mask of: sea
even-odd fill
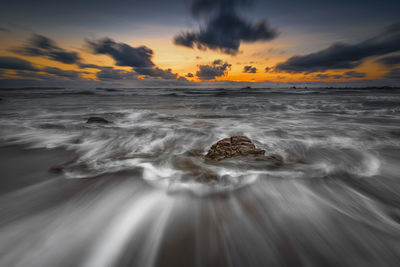
[[[159,267],[215,267],[235,266],[240,267],[280,266],[311,267],[400,267],[400,90],[388,88],[253,88],[100,88],[92,89],[46,88],[0,89],[0,267],[111,267],[116,266]],[[280,155],[284,162],[280,167],[262,161],[250,162],[242,158],[233,158],[216,162],[205,161],[204,156],[214,143],[230,136],[246,136],[268,155]],[[87,123],[90,117],[100,117],[108,122]]]

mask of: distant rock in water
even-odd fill
[[[217,142],[217,143],[213,145],[205,156],[205,160],[218,161],[228,158],[231,158],[237,156],[262,155],[264,155],[266,151],[261,149],[257,149],[250,139],[244,136],[235,136],[223,139]]]
[[[111,122],[101,117],[90,117],[87,121],[87,123],[99,123],[106,124]]]

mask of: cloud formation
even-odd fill
[[[253,23],[238,15],[237,8],[240,5],[247,5],[253,1],[247,0],[194,0],[191,9],[193,15],[206,15],[207,21],[204,27],[200,27],[199,31],[194,31],[184,32],[174,37],[174,44],[191,48],[196,47],[201,50],[211,49],[220,51],[227,54],[236,55],[239,51],[240,43],[245,42],[267,41],[273,39],[278,35],[277,31],[269,26],[265,21],[261,21]]]
[[[20,70],[26,70],[35,71],[38,69],[34,67],[31,62],[15,57],[0,57],[0,69]]]
[[[113,40],[109,38],[105,38],[98,40],[88,40],[87,42],[89,46],[94,54],[102,54],[111,56],[115,61],[117,66],[123,66],[130,67],[137,73],[141,75],[158,78],[169,79],[177,79],[177,74],[172,73],[172,69],[163,70],[155,66],[152,60],[153,54],[153,50],[145,46],[133,47],[127,44],[123,43],[118,43]]]
[[[65,79],[76,80],[81,78],[80,72],[71,70],[64,70],[54,67],[46,67],[41,69],[34,67],[32,63],[26,60],[14,57],[0,57],[0,69],[10,70],[14,70],[17,76],[23,78],[33,78],[37,79],[46,80],[52,79],[56,76]]]
[[[266,73],[270,72],[274,69],[271,67],[266,67],[265,70]]]
[[[382,58],[376,61],[390,67],[398,65],[400,65],[400,55],[395,55],[397,56],[390,56]]]
[[[308,73],[317,72],[321,72],[334,69],[351,69],[360,65],[365,58],[383,55],[394,52],[400,51],[400,23],[397,23],[388,27],[380,34],[364,41],[354,44],[336,43],[327,48],[311,54],[300,56],[295,56],[290,58],[286,61],[277,65],[275,69],[279,71],[283,71],[291,73],[297,73],[304,72]]]
[[[42,35],[34,34],[29,40],[27,44],[21,48],[15,50],[15,52],[20,53],[27,56],[43,56],[55,61],[57,61],[66,64],[78,64],[81,59],[78,53],[73,51],[68,51],[60,47],[51,39]]]
[[[327,79],[331,77],[331,75],[325,74],[317,74],[316,77],[318,79]]]
[[[400,68],[396,68],[391,70],[383,77],[386,79],[391,80],[395,80],[400,81]]]
[[[100,71],[96,73],[96,77],[100,80],[104,81],[117,80],[137,80],[137,73],[132,71],[117,70],[111,67],[106,67]]]
[[[222,60],[218,59],[213,61],[210,65],[199,65],[199,69],[196,73],[196,76],[201,80],[213,80],[217,77],[220,77],[226,75],[230,69],[232,65],[227,62],[223,62]]]
[[[257,72],[257,68],[256,67],[248,66],[244,66],[243,73],[251,73],[253,74]]]
[[[362,78],[366,77],[366,73],[362,73],[354,71],[349,71],[345,73],[346,76],[350,78]]]
[[[46,73],[55,75],[62,78],[73,79],[77,79],[81,78],[80,73],[76,71],[70,70],[64,70],[54,67],[47,67],[43,69],[40,71],[46,72]]]

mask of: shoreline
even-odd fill
[[[63,163],[71,157],[71,152],[59,148],[55,149],[37,148],[28,148],[22,145],[12,145],[2,144],[0,147],[0,169],[2,174],[0,180],[0,196],[41,182],[47,181],[58,177],[60,175],[49,172],[49,170],[53,165]]]

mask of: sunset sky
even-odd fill
[[[0,14],[0,87],[45,86],[113,86],[117,87],[164,86],[213,86],[218,85],[245,86],[332,85],[400,85],[400,0],[375,1],[371,0],[344,1],[246,0],[142,0],[86,1],[15,0],[2,3]]]

